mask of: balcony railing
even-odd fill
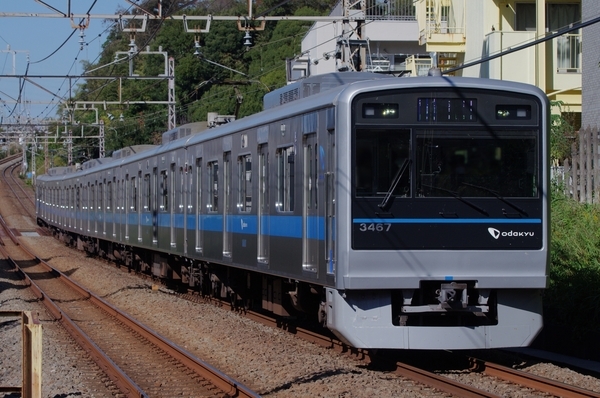
[[[414,0],[367,0],[366,9],[366,20],[386,20],[409,21],[416,21],[416,12],[414,4]]]
[[[555,39],[556,59],[556,69],[557,73],[581,73],[582,57],[582,34],[566,34]]]

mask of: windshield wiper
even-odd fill
[[[425,184],[422,184],[422,186],[433,189],[448,193],[455,198],[464,203],[483,214],[489,217],[489,213],[484,209],[468,201],[463,198],[456,192],[443,188],[433,186]]]
[[[395,176],[389,189],[384,197],[382,201],[378,206],[380,208],[385,211],[387,211],[393,202],[392,195],[400,180],[407,168],[410,163],[410,159],[405,159],[403,163]]]
[[[462,184],[470,187],[484,191],[490,193],[495,197],[501,201],[505,203],[523,215],[527,217],[528,213],[524,210],[518,206],[510,202],[498,194],[498,192],[488,188],[482,186],[474,185],[469,183],[463,182]]]

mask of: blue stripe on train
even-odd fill
[[[456,218],[450,219],[428,218],[414,218],[416,219],[408,218],[397,219],[377,218],[358,218],[353,220],[353,224],[368,223],[373,223],[404,224],[478,224],[539,224],[543,221],[540,219],[523,219],[519,218],[511,219],[476,219],[468,218],[462,219]]]
[[[172,222],[176,229],[184,228],[184,218],[187,230],[193,230],[195,226],[199,229],[206,231],[217,232],[223,232],[223,215],[219,214],[209,215],[201,215],[198,223],[195,215],[161,213],[155,215],[158,226],[164,228],[169,228]],[[271,236],[293,238],[302,238],[303,225],[301,216],[284,215],[278,216],[262,216],[262,233]],[[258,233],[258,217],[254,215],[229,215],[227,219],[227,230],[234,233],[254,235]],[[83,212],[79,216],[84,218],[84,222],[89,221],[110,224],[114,222],[120,224],[125,218],[131,227],[138,225],[138,213],[130,213],[126,216],[121,214]],[[325,222],[323,217],[310,216],[307,220],[307,238],[321,240],[325,238],[324,234]],[[143,227],[151,227],[153,223],[153,215],[147,211],[139,215],[139,221]]]

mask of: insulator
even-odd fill
[[[249,32],[250,31],[246,31],[244,38],[245,40],[243,44],[245,46],[252,46],[252,42],[251,40],[252,38]]]
[[[202,53],[200,51],[201,47],[198,41],[196,40],[194,45],[195,49],[194,55],[196,56],[200,56]]]
[[[81,31],[80,34],[79,45],[80,43],[80,50],[82,50],[85,43],[84,36],[85,38],[85,35],[83,31]]]
[[[129,53],[132,54],[136,52],[136,45],[134,39],[131,39],[130,43],[129,44]]]

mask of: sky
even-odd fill
[[[20,84],[24,81],[5,75],[51,75],[56,76],[79,75],[83,72],[81,61],[96,62],[113,21],[95,18],[91,18],[89,25],[83,32],[83,49],[81,49],[81,29],[73,28],[70,18],[56,18],[33,16],[43,14],[58,15],[57,10],[67,12],[70,4],[72,14],[115,15],[117,9],[129,10],[132,4],[124,0],[43,0],[50,8],[33,0],[0,0],[0,117],[3,123],[14,123],[19,116],[21,121],[26,117],[38,122],[45,118],[58,119],[57,110],[61,101],[59,97],[66,97],[69,93],[68,80],[61,78],[38,78],[32,79],[34,83],[25,83],[21,91]],[[20,91],[23,104],[16,106],[15,101],[19,95]],[[10,14],[25,14],[29,15],[16,17]],[[59,94],[54,97],[50,92]],[[79,20],[75,20],[75,24],[79,25]],[[65,41],[75,31],[70,39]]]

